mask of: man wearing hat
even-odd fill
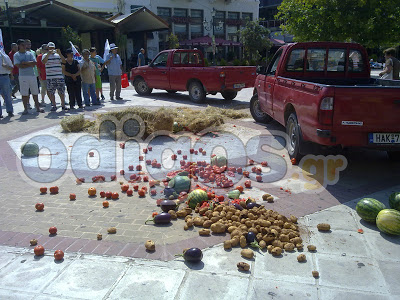
[[[137,65],[138,67],[143,66],[145,66],[145,55],[144,57],[145,52],[144,48],[141,48],[140,51],[139,55],[138,53],[138,58]]]
[[[124,99],[120,97],[121,89],[122,62],[120,57],[117,52],[118,52],[118,47],[113,43],[111,44],[110,45],[110,51],[112,52],[107,55],[105,64],[107,65],[108,72],[110,84],[110,100],[114,100],[114,93],[115,91],[116,100],[120,100]]]
[[[65,63],[65,57],[61,53],[60,49],[55,50],[55,45],[53,42],[49,42],[47,45],[48,52],[42,56],[42,62],[45,66],[46,71],[47,89],[48,95],[51,101],[53,107],[52,107],[51,111],[56,111],[57,109],[55,99],[55,92],[58,91],[61,101],[62,110],[68,110],[65,106],[65,82],[63,73],[62,68],[62,63]]]

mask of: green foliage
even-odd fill
[[[286,21],[285,25],[281,26],[285,32],[292,34],[297,41],[333,41],[356,42],[360,43],[367,47],[374,47],[395,45],[400,38],[400,5],[399,0],[312,0],[306,1],[302,0],[283,0],[281,4],[278,8],[279,11],[276,17]]]
[[[207,68],[209,66],[209,62],[207,58],[204,58],[204,64]]]
[[[227,61],[223,58],[221,58],[220,63],[219,65],[222,66],[226,66],[227,65]]]
[[[272,44],[269,39],[269,35],[270,31],[263,26],[259,24],[259,20],[253,21],[247,20],[245,27],[240,31],[240,39],[243,44],[244,48],[244,54],[246,58],[250,60],[253,59],[257,60],[261,56],[259,52],[266,49],[267,51],[271,48]]]
[[[69,41],[70,41],[75,45],[81,46],[81,38],[78,33],[78,32],[74,30],[68,25],[67,27],[63,27],[61,30],[61,38],[58,43],[64,49],[70,48],[71,47]]]
[[[179,47],[179,40],[177,36],[178,35],[176,35],[172,33],[168,36],[168,39],[169,49],[178,49]]]
[[[249,65],[252,66],[256,66],[257,65],[257,61],[253,59],[249,61]]]
[[[249,65],[249,61],[245,59],[243,61],[242,59],[241,65],[244,66],[248,66]]]
[[[239,59],[235,59],[233,62],[233,65],[236,66],[240,66],[241,64],[240,60]]]

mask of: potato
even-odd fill
[[[199,214],[201,215],[205,215],[205,214],[208,210],[208,208],[206,207],[199,209]]]
[[[282,253],[282,248],[278,247],[274,247],[271,251],[272,255],[277,256],[281,255]]]
[[[263,249],[266,247],[266,242],[263,240],[262,239],[259,243],[260,248]]]
[[[196,226],[202,226],[204,222],[200,217],[195,217],[193,220],[193,224]]]
[[[155,243],[153,241],[149,240],[148,239],[145,243],[145,246],[146,250],[151,251],[155,251]]]
[[[291,239],[292,239],[298,236],[297,235],[295,232],[291,231],[291,233],[290,231],[288,235],[290,240]]]
[[[192,219],[188,219],[186,223],[186,224],[189,228],[193,226],[194,224],[193,220]]]
[[[235,247],[239,245],[239,237],[236,236],[231,239],[231,243],[232,247]]]
[[[297,217],[296,217],[292,215],[289,217],[289,220],[293,223],[297,223],[298,220]]]
[[[302,243],[302,239],[300,237],[296,237],[292,239],[290,239],[290,243],[291,242],[294,244],[301,244]]]
[[[247,222],[246,220],[244,224],[249,228],[250,228],[254,225],[253,224],[249,219]]]
[[[283,226],[283,228],[288,229],[290,229],[292,224],[288,222],[285,222]]]
[[[239,262],[237,265],[238,270],[241,271],[249,271],[250,269],[250,265],[244,262]]]
[[[225,208],[221,205],[219,205],[215,207],[214,210],[215,211],[219,212],[223,211],[223,208]]]
[[[226,217],[228,220],[232,220],[231,219],[233,215],[233,213],[232,212],[228,212],[226,215]]]
[[[297,251],[298,250],[303,250],[303,244],[299,243],[300,244],[296,244]]]
[[[279,235],[279,232],[275,229],[271,229],[271,234],[275,236],[276,237],[280,236]]]
[[[268,194],[264,194],[262,197],[263,200],[266,201],[267,201],[268,197],[272,196],[271,195],[267,193]]]
[[[248,232],[252,232],[256,234],[258,234],[258,232],[256,228],[252,227],[248,229]]]
[[[273,248],[275,248],[271,245],[268,245],[267,248],[268,252],[271,253]]]
[[[314,278],[318,278],[319,276],[319,272],[317,271],[312,271],[312,275]]]
[[[330,225],[326,223],[321,223],[317,225],[317,229],[320,231],[330,231]]]
[[[177,219],[177,215],[175,210],[171,210],[167,212],[171,215],[171,219],[175,219],[173,220]]]
[[[188,207],[183,209],[186,210],[187,214],[191,214],[192,213],[192,209]]]
[[[235,226],[229,226],[227,230],[230,234],[231,233],[238,228]]]
[[[260,220],[259,222],[261,226],[266,227],[270,227],[272,225],[271,222],[270,222],[266,220]]]
[[[248,231],[248,227],[245,225],[240,225],[239,228],[240,230],[248,232],[246,231]]]
[[[184,226],[184,230],[186,231],[189,230],[189,227],[186,223]]]
[[[303,254],[301,254],[297,256],[298,263],[299,262],[305,262],[306,260],[306,256]]]
[[[204,220],[203,227],[206,228],[210,228],[213,223],[211,220],[206,220],[205,222]]]
[[[114,234],[118,231],[117,230],[115,227],[111,227],[107,229],[108,233],[110,234]]]
[[[296,246],[292,243],[286,243],[284,246],[284,250],[287,251],[293,251],[295,247]]]
[[[247,246],[247,241],[245,237],[246,236],[241,235],[243,236],[240,236],[239,240],[241,248],[242,247],[243,248]]]
[[[243,249],[241,252],[241,256],[242,256],[246,258],[252,259],[254,257],[254,253],[253,250],[249,249]]]
[[[193,216],[189,215],[188,215],[185,217],[185,221],[190,220],[188,219],[193,219]]]
[[[30,245],[32,246],[36,246],[38,243],[37,239],[33,239],[31,240],[30,241]]]
[[[224,249],[231,249],[232,248],[232,244],[231,240],[228,240],[224,241],[224,245],[223,243]]]
[[[262,240],[263,236],[263,234],[262,233],[258,233],[256,236],[256,240],[259,242]]]
[[[234,214],[231,218],[232,221],[236,221],[236,222],[240,221],[240,220],[239,216],[235,215]]]
[[[213,217],[219,217],[220,215],[218,211],[213,211],[212,214]]]
[[[214,217],[210,217],[212,218],[210,219],[212,223],[215,223],[219,221],[220,219],[220,217],[218,217],[212,216]]]
[[[213,224],[212,224],[210,228],[213,233],[224,233],[226,230],[226,226],[224,224],[220,223],[215,223]]]
[[[316,246],[312,245],[308,245],[307,247],[308,251],[316,251]]]
[[[267,234],[263,236],[263,242],[264,240],[267,244],[270,243],[275,240],[275,236],[271,234]]]
[[[210,235],[210,230],[208,229],[204,229],[204,228],[200,230],[199,231],[199,235],[203,236],[207,236]]]
[[[270,197],[267,197],[266,201],[269,203],[273,203],[274,201],[274,197],[272,196],[268,196]]]
[[[97,240],[102,240],[102,234],[97,234]]]
[[[233,238],[235,236],[241,236],[242,235],[242,231],[240,229],[236,229],[232,232],[231,233],[231,237]]]
[[[188,215],[186,210],[180,210],[176,212],[177,217],[182,218],[184,218]]]
[[[212,214],[212,211],[211,210],[207,210],[205,213],[205,216],[209,218],[211,218]]]
[[[283,248],[283,243],[282,242],[278,240],[274,240],[272,243],[273,246],[276,247]]]
[[[287,235],[282,234],[279,236],[279,240],[283,242],[289,242],[289,236]]]

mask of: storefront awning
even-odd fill
[[[169,28],[169,24],[161,18],[156,15],[145,7],[142,7],[128,15],[118,14],[109,19],[122,33],[132,32],[149,31],[154,31],[167,29]]]
[[[212,46],[212,38],[208,36],[203,36],[205,37],[201,37],[189,40],[182,41],[180,42],[180,46]],[[215,38],[215,42],[216,46],[241,46],[243,45],[239,42],[230,41],[219,38]]]
[[[43,19],[53,23],[59,24],[61,27],[72,26],[76,31],[84,32],[98,30],[111,29],[115,27],[113,23],[107,20],[75,8],[57,1],[47,0],[19,7],[13,7],[9,9],[10,14],[12,14],[12,18],[15,19],[21,18],[19,12],[24,11],[27,19],[31,16],[37,19]],[[0,18],[1,21],[7,21],[6,14],[2,14]],[[29,24],[25,25],[29,27]]]

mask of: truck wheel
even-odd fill
[[[256,122],[263,123],[267,123],[272,121],[272,118],[267,114],[262,111],[260,106],[259,104],[258,95],[256,94],[251,98],[250,105],[250,111],[253,118]]]
[[[134,86],[135,90],[139,95],[144,96],[151,94],[152,90],[152,88],[149,88],[146,82],[143,78],[139,78],[134,81]]]
[[[196,103],[200,103],[203,102],[206,96],[206,94],[202,85],[200,82],[194,81],[189,86],[189,96],[192,101]]]
[[[291,113],[287,121],[286,126],[286,133],[288,134],[289,142],[288,147],[287,147],[290,158],[294,158],[299,162],[303,156],[300,151],[301,147],[305,144],[304,143],[301,136],[300,129],[298,122],[297,117],[295,113]]]
[[[387,154],[390,160],[395,162],[399,162],[400,160],[400,151],[387,151]]]
[[[232,100],[237,96],[238,92],[236,91],[222,91],[221,94],[225,100],[231,101]]]
[[[178,91],[174,90],[167,90],[167,93],[172,94],[174,94]]]

